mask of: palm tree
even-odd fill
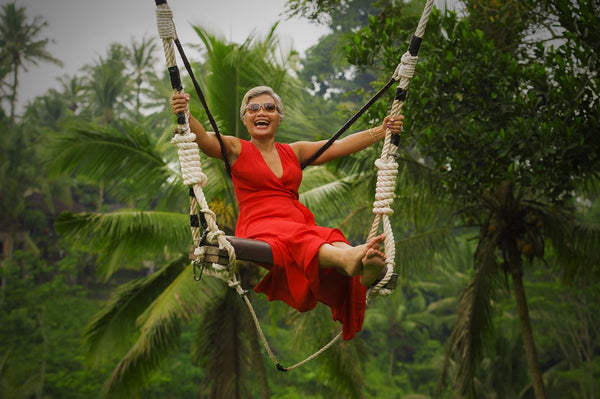
[[[0,182],[3,192],[0,202],[0,217],[2,221],[2,226],[0,232],[0,241],[3,246],[3,252],[0,258],[0,267],[11,260],[17,245],[25,243],[28,248],[36,251],[38,250],[25,227],[26,201],[26,193],[30,190],[35,188],[38,181],[36,160],[28,153],[32,140],[30,132],[18,125],[11,124],[7,118],[0,118],[0,128],[3,133],[0,137]],[[8,274],[3,274],[0,285],[0,306],[3,302]]]
[[[130,62],[133,68],[133,76],[135,91],[135,98],[134,102],[135,114],[138,119],[141,115],[141,105],[144,83],[148,83],[149,78],[154,75],[156,62],[155,49],[156,51],[156,43],[153,42],[153,39],[145,37],[139,42],[132,40],[130,52]]]
[[[4,65],[5,61],[10,66],[12,78],[8,96],[10,104],[10,122],[14,124],[15,116],[15,111],[19,82],[19,72],[29,64],[37,65],[40,62],[49,62],[59,65],[63,65],[60,61],[52,56],[46,49],[50,39],[44,39],[38,40],[37,37],[47,24],[41,17],[35,17],[30,23],[27,19],[26,11],[25,7],[17,7],[15,3],[10,3],[3,6],[0,16],[0,58]]]
[[[87,77],[84,83],[85,90],[88,97],[88,111],[95,117],[104,123],[109,124],[115,120],[123,117],[127,109],[126,104],[133,98],[132,88],[133,86],[127,70],[130,57],[129,50],[121,44],[114,43],[109,46],[107,55],[98,59],[96,63],[84,67]]]
[[[439,31],[431,37],[439,49],[424,67],[428,73],[419,75],[421,108],[414,125],[423,158],[431,160],[457,202],[457,213],[465,223],[475,229],[478,244],[474,252],[474,272],[461,297],[454,330],[448,344],[447,367],[453,360],[460,364],[455,376],[461,395],[474,398],[477,366],[484,353],[484,345],[493,327],[492,318],[496,296],[504,282],[510,282],[518,316],[524,350],[536,398],[546,398],[541,364],[538,358],[525,288],[529,270],[539,265],[546,265],[549,254],[557,254],[565,282],[597,278],[598,258],[596,248],[599,242],[598,226],[585,222],[574,212],[577,196],[585,198],[598,179],[598,164],[581,162],[581,153],[598,153],[598,140],[590,133],[597,128],[597,103],[583,95],[597,85],[597,79],[590,79],[587,54],[593,51],[590,46],[580,53],[575,27],[559,48],[542,50],[541,44],[536,59],[526,59],[529,53],[518,51],[520,43],[512,35],[513,45],[500,49],[480,31],[474,30],[468,18],[459,20],[454,13],[442,18]],[[518,24],[505,16],[495,20],[497,31],[510,28],[523,29],[522,20]],[[564,7],[556,17],[569,22],[579,10]],[[571,59],[574,65],[562,65],[560,59]],[[522,7],[516,3],[508,2],[501,7]],[[447,42],[440,33],[444,30],[449,34]],[[582,10],[592,5],[581,1]],[[584,20],[592,15],[581,11]],[[586,54],[579,61],[574,54]],[[547,149],[555,149],[556,153],[546,154]]]

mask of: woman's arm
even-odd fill
[[[367,130],[354,133],[334,142],[329,148],[314,161],[310,164],[315,165],[325,163],[334,159],[357,152],[384,138],[386,129],[390,129],[392,133],[401,133],[404,116],[393,117],[388,114],[381,125]],[[313,142],[303,141],[290,144],[297,156],[301,164],[308,159],[320,149],[328,140]]]
[[[214,132],[207,132],[201,123],[190,114],[189,121],[190,131],[196,135],[196,142],[203,153],[213,158],[222,159],[221,146]],[[233,163],[239,154],[241,146],[238,138],[231,136],[221,135],[222,140],[228,157],[231,164]],[[171,98],[170,102],[172,111],[176,114],[183,112],[188,112],[190,98],[189,94],[174,94]]]

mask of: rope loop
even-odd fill
[[[375,161],[375,164],[378,169],[378,176],[376,185],[375,200],[373,204],[373,213],[380,214],[391,215],[393,212],[391,205],[394,199],[396,180],[398,173],[398,164],[392,156],[387,162],[385,158],[380,158]]]
[[[218,236],[226,234],[221,230],[217,230],[215,231],[208,231],[207,234],[207,241],[213,243],[219,243]],[[211,213],[213,212],[211,211],[210,211]],[[207,213],[209,212],[204,212]]]
[[[171,141],[178,147],[178,152],[182,176],[185,185],[189,186],[196,185],[203,187],[205,187],[208,182],[208,177],[202,171],[200,154],[198,146],[195,140],[196,136],[187,129],[183,129],[183,133],[175,134]]]
[[[384,296],[390,295],[394,292],[388,288],[384,288],[391,278],[394,273],[393,264],[390,265],[386,262],[387,267],[385,276],[375,285],[370,287],[367,291],[367,303],[377,295]]]

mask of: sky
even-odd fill
[[[144,37],[158,38],[155,11],[155,1],[146,0],[0,0],[1,6],[14,1],[18,7],[25,7],[29,22],[36,16],[42,17],[48,24],[40,33],[39,39],[48,38],[54,41],[47,46],[48,52],[65,64],[62,68],[48,63],[28,67],[28,71],[21,76],[18,103],[20,108],[51,88],[59,88],[58,77],[78,75],[82,66],[93,63],[100,57],[105,56],[111,43],[118,42],[128,46],[134,38],[139,41]],[[320,37],[327,33],[327,29],[299,18],[287,20],[282,16],[286,0],[171,0],[167,2],[171,8],[178,36],[189,58],[194,57],[190,46],[201,43],[191,26],[198,25],[233,42],[242,43],[250,34],[264,37],[275,22],[281,21],[276,31],[281,43],[302,53],[317,42]],[[162,50],[158,55],[161,60],[163,56]]]

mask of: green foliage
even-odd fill
[[[50,171],[56,175],[69,174],[77,174],[81,179],[86,177],[92,181],[105,184],[105,189],[119,195],[122,200],[138,199],[131,194],[145,191],[156,194],[146,200],[150,202],[161,196],[167,201],[172,200],[174,193],[182,197],[184,191],[181,187],[180,181],[176,179],[172,183],[167,180],[172,174],[167,161],[164,157],[165,143],[156,143],[145,131],[143,126],[125,122],[117,126],[104,126],[96,124],[75,121],[64,126],[61,134],[53,137],[49,146],[50,153],[54,155],[48,165]]]
[[[471,202],[476,200],[481,190],[490,189],[507,179],[529,189],[533,196],[556,202],[568,200],[575,188],[598,173],[597,149],[599,144],[592,127],[598,122],[598,107],[590,96],[593,86],[586,71],[577,70],[577,58],[560,56],[561,52],[543,48],[541,44],[535,47],[535,54],[540,62],[525,63],[510,52],[498,51],[496,44],[466,22],[451,15],[445,23],[447,32],[453,32],[453,36],[446,40],[444,31],[428,31],[428,47],[436,46],[422,67],[425,72],[415,77],[413,84],[419,88],[419,93],[410,104],[410,109],[418,109],[421,117],[411,126],[424,156],[431,159],[442,172],[449,190]],[[468,156],[476,152],[478,157]]]
[[[189,229],[185,223],[187,219],[185,215],[175,213],[159,212],[147,212],[136,210],[122,209],[109,214],[93,213],[76,213],[64,212],[57,218],[55,226],[58,232],[68,239],[82,243],[89,252],[99,254],[98,264],[102,277],[109,278],[116,270],[137,265],[143,260],[160,259],[161,255],[179,253],[186,250],[189,240]],[[157,247],[154,242],[161,242],[163,246]]]
[[[32,395],[39,390],[58,397],[73,398],[82,396],[95,397],[101,388],[104,378],[103,371],[92,372],[84,371],[80,349],[80,331],[90,315],[99,309],[99,304],[88,297],[88,293],[80,286],[69,283],[69,274],[61,272],[54,267],[30,252],[16,251],[11,262],[5,261],[2,268],[2,276],[8,283],[3,291],[3,300],[0,309],[0,334],[3,338],[2,358],[4,359],[1,376],[2,380],[1,391],[3,397],[20,397],[27,394]]]
[[[0,396],[77,398],[124,397],[167,397],[388,398],[419,399],[456,397],[464,387],[478,397],[524,398],[533,396],[515,303],[504,290],[514,270],[523,274],[543,376],[553,395],[566,399],[589,397],[600,368],[597,352],[598,202],[598,117],[597,96],[598,34],[595,1],[559,2],[467,2],[464,16],[433,14],[404,111],[406,122],[393,220],[397,246],[397,269],[402,272],[400,286],[389,298],[378,298],[369,306],[363,329],[353,341],[340,343],[300,369],[282,374],[271,365],[241,300],[218,280],[207,277],[195,283],[185,254],[189,236],[183,193],[170,143],[172,116],[165,100],[170,94],[166,74],[149,73],[155,61],[152,40],[114,45],[84,70],[95,78],[63,78],[63,86],[33,101],[19,125],[0,112],[2,219],[15,229],[0,237],[11,251],[2,252],[0,311]],[[287,116],[281,130],[284,140],[326,138],[367,93],[394,70],[421,11],[423,2],[290,2],[290,9],[315,17],[330,15],[330,27],[341,26],[307,53],[303,72],[295,70],[299,61],[295,52],[276,57],[276,25],[265,38],[234,45],[196,26],[204,51],[202,59],[194,65],[220,128],[227,134],[243,135],[236,106],[248,87],[268,83],[284,96]],[[354,242],[363,239],[369,226],[374,177],[372,162],[379,150],[375,147],[330,165],[307,169],[301,195],[322,224],[340,226]],[[280,303],[267,303],[265,297],[250,295],[268,339],[284,367],[311,354],[338,331],[326,306],[301,314]],[[235,205],[219,160],[202,162],[211,183],[205,191],[230,232],[235,221]],[[555,47],[523,41],[539,23],[546,23]],[[390,107],[386,96],[365,115],[360,125],[377,123]],[[263,273],[256,266],[240,265],[244,286],[250,289]],[[462,385],[436,392],[440,372],[463,379]],[[3,56],[0,71],[5,95],[10,71]],[[332,100],[306,95],[305,87],[330,96]],[[45,177],[46,159],[60,178]],[[533,245],[535,256],[527,256],[520,239]],[[192,112],[205,119],[195,99]],[[460,203],[457,219],[447,211]],[[69,206],[78,212],[55,214]],[[111,278],[100,281],[98,270]],[[293,69],[301,79],[289,77]]]

